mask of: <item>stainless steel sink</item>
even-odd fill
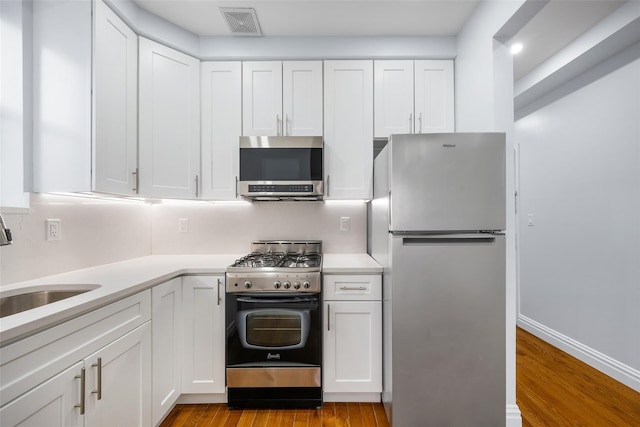
[[[79,286],[75,285],[71,288],[67,285],[65,289],[51,289],[25,292],[18,294],[0,297],[0,318],[8,316],[48,304],[63,300],[89,291],[98,288],[100,285],[93,285]]]

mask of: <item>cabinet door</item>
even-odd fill
[[[224,276],[183,276],[182,281],[183,287],[184,343],[182,385],[182,393],[225,393],[225,357]]]
[[[29,3],[33,8],[32,36],[33,48],[33,99],[24,106],[27,110],[33,109],[33,192],[71,192],[91,190],[91,110],[91,81],[92,77],[91,50],[91,23],[92,3],[88,1],[35,1]],[[29,34],[25,27],[24,35]]]
[[[137,190],[137,108],[138,44],[136,34],[101,1],[96,1],[95,19],[94,58],[94,95],[95,117],[94,189],[98,191],[128,195],[135,194]]]
[[[146,196],[174,198],[197,198],[200,160],[200,150],[199,111],[200,107],[199,74],[199,60],[144,38],[139,38],[139,173],[140,193]]]
[[[305,136],[317,136],[323,134],[322,108],[323,90],[322,61],[288,61],[283,63],[283,135]]]
[[[412,60],[383,60],[374,62],[374,80],[375,129],[374,136],[378,138],[387,138],[392,134],[404,134],[413,132],[415,119],[414,114],[414,65]]]
[[[326,301],[324,305],[326,322],[324,336],[323,391],[328,392],[372,392],[379,393],[382,389],[382,316],[381,301]]]
[[[243,63],[243,136],[273,136],[282,135],[282,61],[263,61],[253,62],[249,61]]]
[[[86,420],[86,426],[151,426],[152,415],[151,402],[151,326],[149,322],[122,337],[85,359],[86,379]]]
[[[452,60],[416,60],[415,65],[415,114],[417,118],[415,133],[427,133],[454,132],[454,72]]]
[[[17,426],[26,427],[40,427],[44,426],[57,427],[78,427],[83,426],[84,420],[80,407],[81,401],[81,372],[84,364],[81,361],[14,400],[0,409],[0,425],[7,427]]]
[[[327,189],[325,199],[367,199],[372,197],[373,133],[373,60],[355,60],[353,61],[324,61],[324,68],[325,83],[324,88],[324,133],[326,172],[325,184]]]
[[[182,317],[181,294],[181,279],[177,278],[152,288],[152,360],[153,406],[153,425],[157,425],[173,406],[181,392],[181,379]]]
[[[232,200],[237,198],[236,184],[238,175],[239,155],[238,137],[242,134],[242,78],[240,62],[202,62],[201,67],[201,102],[202,138],[201,142],[202,158],[201,168],[202,172],[202,197],[220,200]]]

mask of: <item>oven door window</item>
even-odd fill
[[[261,309],[238,311],[238,330],[243,348],[252,349],[271,349],[275,350],[282,349],[296,349],[305,347],[309,332],[310,315],[309,310],[262,309]]]

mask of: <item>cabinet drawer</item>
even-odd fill
[[[7,403],[109,343],[151,319],[151,305],[150,290],[146,290],[43,331],[3,348],[0,354],[0,376],[2,380],[0,387],[0,407]]]
[[[325,275],[323,284],[324,300],[381,300],[381,275]]]

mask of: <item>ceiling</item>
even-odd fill
[[[254,8],[256,12],[263,36],[437,36],[456,36],[478,4],[478,0],[248,0],[217,1],[213,0],[133,0],[142,8],[200,36],[230,36],[229,30],[219,8],[223,7]],[[514,58],[514,81],[518,79],[564,47],[625,2],[625,0],[552,0],[512,39],[523,43],[525,49]]]

